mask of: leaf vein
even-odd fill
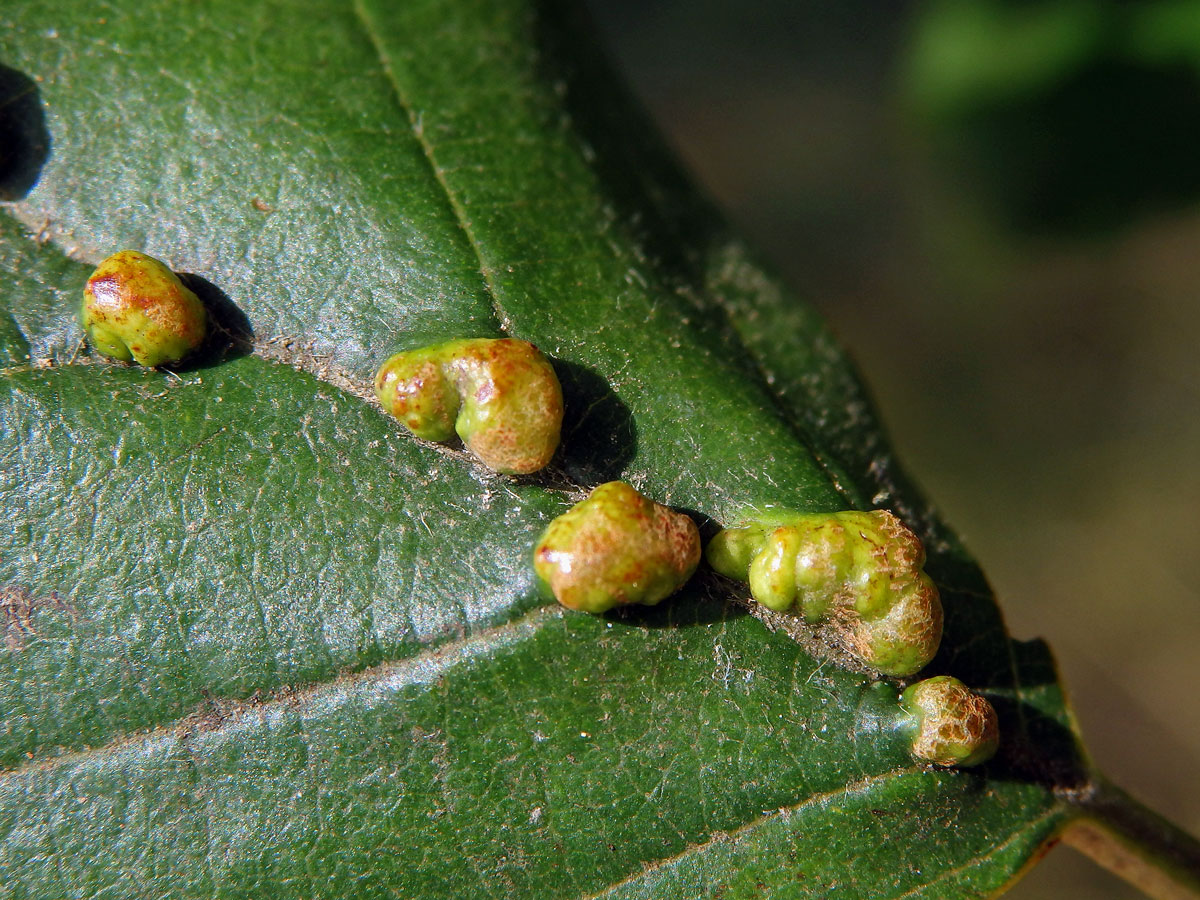
[[[543,626],[563,615],[562,609],[555,604],[537,607],[519,618],[469,634],[427,649],[413,656],[341,675],[331,680],[310,683],[300,688],[283,687],[272,693],[240,700],[218,701],[210,699],[198,710],[153,728],[119,736],[105,744],[48,758],[37,757],[0,773],[0,784],[40,772],[81,764],[130,748],[172,738],[185,739],[189,734],[228,728],[252,719],[262,719],[276,709],[303,707],[320,699],[322,694],[396,680],[409,680],[414,683],[428,682],[434,672],[441,672],[461,661],[468,661],[532,636]],[[208,726],[196,712],[217,711],[217,724]],[[231,708],[227,711],[221,711],[222,702]]]
[[[637,882],[682,860],[701,855],[716,846],[727,847],[743,839],[768,823],[784,820],[814,806],[819,806],[835,799],[857,793],[863,793],[905,775],[925,771],[917,766],[909,766],[866,777],[833,790],[814,793],[798,803],[766,814],[735,829],[721,832],[702,844],[690,846],[671,856],[662,858],[623,880],[594,893],[582,896],[579,900],[599,900],[613,895],[615,891]]]
[[[969,860],[952,869],[943,872],[933,879],[901,894],[890,895],[883,900],[901,900],[922,895],[940,884],[961,874],[1003,852],[1024,834],[1032,831],[1048,820],[1060,814],[1062,810],[1057,806],[1023,826],[1014,830],[1006,840],[983,853],[977,854]]]
[[[378,30],[361,0],[353,0],[353,10],[378,58],[399,106],[407,118],[414,135],[437,183],[443,192],[461,230],[476,259],[479,271],[488,292],[496,327],[505,334],[509,332],[509,320],[500,303],[498,290],[492,274],[492,267],[487,263],[465,207],[446,179],[447,170],[439,164],[433,143],[426,135],[422,118],[403,89],[387,54],[377,35]]]

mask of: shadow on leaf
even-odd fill
[[[243,311],[219,288],[201,276],[190,273],[178,273],[181,280],[202,302],[208,314],[210,327],[204,343],[182,368],[188,370],[211,368],[224,360],[248,355],[252,351],[254,335],[251,324]]]
[[[588,487],[619,478],[634,457],[637,447],[637,432],[632,413],[603,378],[583,365],[553,358],[551,362],[562,386],[565,408],[562,435],[561,463],[566,474],[576,483]]]
[[[728,598],[727,581],[711,571],[703,570],[696,575],[681,592],[654,606],[632,605],[618,608],[606,614],[605,619],[633,627],[653,629],[673,629],[714,624],[740,618],[749,614],[745,608]]]

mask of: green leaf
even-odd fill
[[[0,578],[5,640],[0,650],[0,866],[3,896],[552,897],[974,897],[1001,889],[1074,814],[1067,797],[1088,784],[1052,664],[1043,645],[1011,643],[983,575],[898,471],[854,373],[819,321],[761,270],[685,183],[617,88],[574,11],[524,0],[215,1],[200,11],[163,0],[96,6],[44,1],[0,10],[2,84],[35,89],[51,144],[44,161],[32,140],[17,164],[41,169],[37,185],[0,220],[2,427]],[[602,618],[566,612],[536,596],[529,553],[541,529],[596,484],[620,476],[651,497],[720,524],[749,502],[802,508],[893,507],[923,534],[947,610],[946,641],[928,673],[951,673],[990,696],[1001,716],[1001,754],[978,771],[921,769],[885,720],[898,688],[840,668],[744,611],[734,587],[707,573],[663,606]],[[461,451],[412,440],[369,399],[373,369],[396,349],[448,338],[503,335],[532,340],[556,362],[569,406],[562,453],[550,473],[516,480],[485,471]],[[239,310],[253,338],[176,375],[107,365],[79,351],[74,309],[91,264],[129,246],[204,280],[210,302]]]

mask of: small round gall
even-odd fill
[[[100,354],[122,361],[134,361],[143,366],[152,367],[178,363],[200,346],[207,334],[207,313],[200,299],[162,262],[138,251],[124,250],[107,257],[88,278],[81,308],[81,318],[89,341]]]
[[[912,732],[911,754],[917,759],[940,766],[968,767],[983,763],[995,754],[1000,739],[996,711],[987,699],[969,689],[959,680],[951,676],[938,676],[914,683],[904,690],[900,698],[900,704],[907,717],[906,727]]]

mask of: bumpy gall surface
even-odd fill
[[[802,614],[809,622],[829,622],[843,644],[860,660],[887,675],[906,676],[922,669],[936,654],[942,635],[942,607],[936,587],[923,571],[924,551],[919,539],[893,514],[884,510],[809,514],[778,510],[755,515],[745,524],[722,531],[709,543],[706,556],[715,571],[749,582],[753,598],[772,610]]]
[[[375,391],[383,407],[420,438],[447,442],[456,432],[468,448],[488,467],[505,474],[528,474],[546,467],[558,447],[563,415],[562,389],[548,360],[535,346],[523,341],[508,338],[458,340],[395,354],[380,368],[375,381]]]
[[[546,529],[534,550],[534,567],[543,588],[567,608],[600,614],[617,606],[634,603],[654,605],[681,588],[697,567],[701,551],[698,531],[692,519],[648,499],[624,482],[610,482],[597,487],[589,497],[555,520]]]
[[[207,314],[201,301],[175,274],[160,261],[137,251],[125,250],[107,257],[88,279],[81,308],[82,322],[90,342],[103,355],[123,361],[131,360],[148,367],[172,364],[182,360],[202,343],[207,332]]]
[[[914,683],[903,692],[900,699],[901,706],[911,719],[910,727],[914,732],[911,751],[914,757],[941,766],[973,766],[989,760],[996,751],[999,741],[999,729],[995,710],[987,699],[973,692],[953,676],[939,676]]]

